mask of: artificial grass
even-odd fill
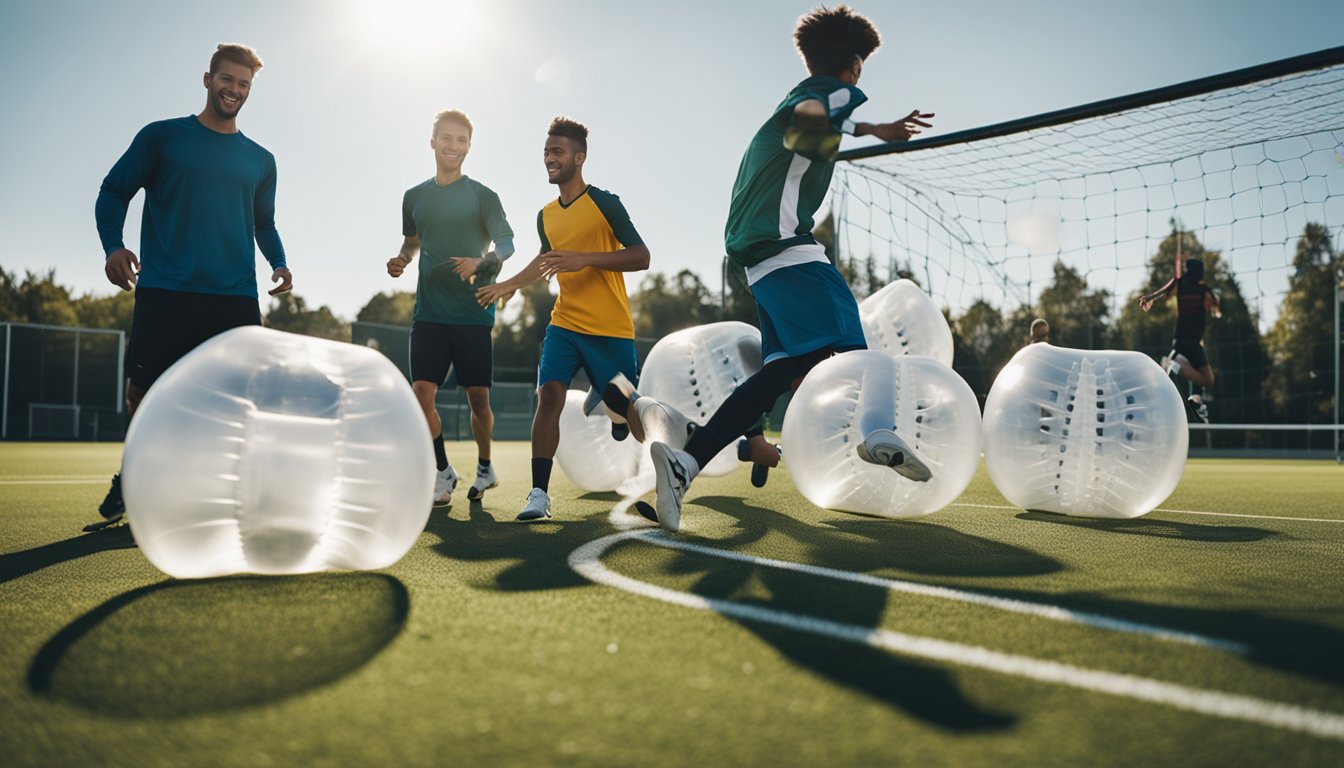
[[[159,574],[134,547],[125,530],[83,535],[120,455],[116,445],[10,443],[0,447],[0,635],[8,652],[0,663],[0,745],[7,764],[262,765],[476,764],[485,765],[1004,765],[1325,765],[1344,761],[1344,741],[902,654],[704,610],[694,610],[590,582],[569,567],[570,552],[616,530],[608,516],[616,496],[581,492],[555,473],[553,522],[513,524],[527,489],[527,444],[498,443],[494,454],[502,485],[479,504],[436,510],[418,544],[397,565],[380,572],[176,581]],[[1344,468],[1325,462],[1192,460],[1176,493],[1158,510],[1132,522],[1086,520],[1010,509],[981,470],[956,505],[911,521],[873,520],[816,509],[795,492],[783,470],[762,491],[751,488],[745,471],[696,481],[677,541],[884,578],[1052,605],[1219,638],[1245,646],[1240,654],[796,573],[633,541],[615,544],[601,561],[611,571],[661,588],[787,613],[1344,714],[1344,524]],[[461,442],[449,446],[455,466],[470,467],[475,447]]]

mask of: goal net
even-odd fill
[[[1334,397],[1333,316],[1317,317],[1315,329],[1296,328],[1304,291],[1328,292],[1331,301],[1341,276],[1338,243],[1344,223],[1344,51],[1341,47],[1230,73],[975,130],[842,152],[831,191],[835,243],[842,269],[878,284],[908,276],[925,288],[949,313],[957,340],[957,368],[982,398],[1002,364],[1025,343],[1031,318],[1042,315],[1051,323],[1052,342],[1078,348],[1136,348],[1156,358],[1168,351],[1175,318],[1173,301],[1140,313],[1136,298],[1170,279],[1177,254],[1204,258],[1210,286],[1219,292],[1224,318],[1210,321],[1204,339],[1218,380],[1211,394],[1222,422],[1330,421]],[[1288,336],[1314,333],[1319,336],[1304,353]],[[1288,391],[1276,400],[1274,387]]]

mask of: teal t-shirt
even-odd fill
[[[494,307],[481,308],[474,297],[477,288],[494,282],[492,273],[477,272],[475,284],[466,282],[453,271],[452,257],[484,257],[493,241],[496,253],[502,261],[514,252],[513,235],[498,197],[490,188],[466,176],[449,185],[439,186],[434,177],[408,190],[403,197],[403,236],[419,236],[421,250],[414,321],[453,325],[494,326]]]
[[[145,190],[139,257],[141,271],[137,286],[195,293],[257,297],[256,252],[258,246],[273,270],[286,266],[285,253],[275,224],[276,164],[273,155],[243,133],[218,133],[202,125],[195,115],[154,122],[143,128],[103,181],[95,205],[95,217],[105,256],[124,247],[122,232],[129,204],[141,188]]]
[[[816,242],[812,235],[815,213],[820,207],[832,179],[834,162],[793,151],[785,147],[785,137],[791,125],[794,107],[803,101],[816,100],[827,106],[831,129],[838,134],[851,113],[868,99],[858,88],[830,76],[812,76],[796,85],[757,132],[742,159],[733,189],[725,235],[727,254],[738,267],[753,266],[790,247]]]

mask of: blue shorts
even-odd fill
[[[538,373],[538,388],[552,381],[558,381],[568,386],[581,367],[593,386],[599,390],[618,373],[622,373],[634,384],[638,384],[638,367],[636,350],[633,339],[585,334],[548,324],[543,340]]]
[[[798,357],[826,348],[841,352],[867,348],[856,301],[852,292],[836,268],[829,263],[810,262],[776,269],[750,287],[757,304],[762,341],[763,364],[783,357]]]

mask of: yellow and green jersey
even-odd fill
[[[817,100],[827,107],[831,129],[837,135],[847,132],[850,114],[868,99],[859,89],[833,77],[813,75],[793,88],[755,135],[742,159],[733,189],[725,235],[727,254],[738,267],[751,267],[793,246],[815,243],[812,233],[815,213],[821,205],[833,175],[834,163],[829,158],[788,148],[785,141],[792,125],[794,108],[803,101]]]
[[[643,244],[618,196],[590,185],[585,191],[567,205],[556,199],[547,204],[538,214],[537,224],[542,253],[552,250],[570,250],[584,252],[611,252]],[[551,316],[550,324],[583,334],[634,339],[634,333],[623,272],[587,267],[575,272],[558,273],[559,294]]]
[[[456,274],[451,259],[457,257],[480,258],[487,253],[492,242],[501,261],[514,252],[513,235],[497,194],[484,185],[466,176],[446,186],[439,186],[434,177],[408,190],[403,197],[403,236],[419,236],[421,251],[414,320],[449,325],[494,326],[494,305],[484,309],[476,302],[475,289],[494,281],[486,272],[477,272],[475,283],[469,283]]]

